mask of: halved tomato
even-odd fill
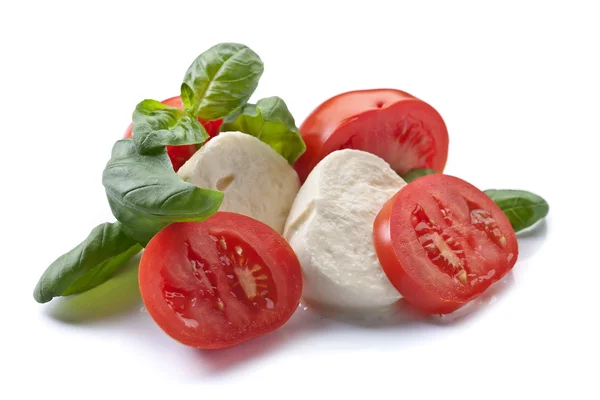
[[[419,178],[403,188],[382,207],[374,222],[374,241],[376,252],[382,267],[391,282],[407,301],[424,312],[435,314],[444,314],[452,312],[478,296],[494,282],[502,278],[514,265],[518,256],[518,246],[516,236],[507,218],[499,207],[484,193],[470,184],[456,177],[435,174]]]
[[[182,146],[167,146],[167,152],[175,170],[176,172],[187,160],[193,156],[197,149],[196,145],[186,145]],[[209,121],[205,121],[198,119],[204,127],[211,138],[219,134],[220,128],[223,122],[222,120]],[[165,100],[162,103],[171,107],[183,109],[183,105],[180,96],[176,96]],[[130,124],[126,130],[124,136],[126,138],[132,137],[132,132],[133,124]]]
[[[161,328],[173,338],[184,344],[204,349],[219,349],[229,347],[278,328],[290,318],[299,305],[302,289],[301,267],[295,253],[282,236],[265,224],[246,216],[227,212],[219,212],[202,222],[174,223],[162,230],[149,242],[142,256],[139,272],[140,291],[148,312]]]
[[[375,89],[354,91],[341,94],[326,101],[315,109],[301,125],[300,130],[307,147],[306,151],[293,166],[303,182],[310,172],[325,156],[334,151],[349,148],[370,152],[386,160],[398,174],[403,174],[414,168],[427,168],[442,172],[446,163],[448,151],[448,135],[445,123],[437,111],[426,103],[405,92],[393,89]]]

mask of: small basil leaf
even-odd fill
[[[529,227],[546,216],[549,211],[549,205],[543,198],[530,192],[519,190],[492,190],[484,191],[500,208],[508,218],[515,232],[520,231]]]
[[[306,150],[306,146],[292,116],[283,100],[278,97],[270,97],[259,100],[256,105],[251,104],[247,104],[242,110],[235,120],[231,121],[226,120],[222,126],[220,131],[238,131],[249,134],[256,137],[266,143],[281,155],[292,165]]]
[[[209,136],[203,126],[199,123],[197,119],[188,116],[186,112],[177,108],[170,107],[154,100],[144,100],[136,106],[133,116],[133,138],[138,149],[141,154],[150,154],[161,151],[163,146],[169,145],[177,146],[203,143]]]
[[[198,188],[191,184],[184,182],[173,170],[165,148],[160,153],[149,155],[140,155],[131,139],[123,139],[116,142],[113,148],[111,157],[103,173],[103,181],[110,206],[114,215],[121,223],[127,233],[144,246],[158,232],[172,222],[201,221],[209,217],[217,211],[223,199],[223,192]]]
[[[185,109],[191,116],[200,118],[208,121],[220,119],[244,106],[256,88],[264,69],[263,64],[259,56],[246,46],[234,43],[223,43],[214,46],[199,56],[191,65],[185,74],[183,83],[181,87],[181,96]]]
[[[123,229],[122,225],[118,223],[104,223],[94,228],[86,239],[70,251],[56,259],[46,270],[38,282],[34,292],[34,299],[41,303],[47,302],[58,296],[66,296],[84,292],[101,284],[113,276],[122,265],[140,251],[142,247],[133,239],[128,236]]]
[[[407,172],[406,174],[402,175],[403,180],[408,183],[409,183],[423,176],[424,176],[437,173],[437,171],[431,169],[423,168],[414,168]]]

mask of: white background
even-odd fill
[[[564,398],[598,398],[599,329],[598,322],[599,291],[597,176],[600,108],[599,15],[590,2],[439,2],[294,2],[216,1],[172,2],[2,2],[0,9],[0,69],[2,258],[0,344],[1,392],[16,388],[20,394],[1,398],[20,398],[29,392],[48,397],[82,396],[109,390],[119,399],[118,383],[143,392],[165,383],[196,383],[200,388],[183,388],[199,399],[212,389],[220,397],[288,398],[307,392],[317,399],[323,389],[357,395],[379,392],[393,398],[476,398],[555,395]],[[48,264],[82,240],[94,225],[112,219],[100,179],[113,142],[123,134],[135,105],[144,98],[164,99],[177,94],[185,70],[194,58],[209,47],[221,41],[237,41],[251,46],[265,62],[265,72],[253,99],[274,95],[284,98],[299,125],[313,108],[334,94],[353,89],[391,87],[407,91],[433,105],[446,120],[451,142],[446,172],[463,178],[481,188],[519,188],[541,193],[551,204],[550,217],[533,232],[519,236],[521,256],[512,273],[467,316],[426,320],[411,317],[383,327],[368,327],[325,319],[303,308],[278,332],[222,352],[204,352],[182,346],[163,334],[144,311],[135,287],[135,269],[129,269],[116,280],[86,295],[40,306],[32,298],[33,287]],[[168,394],[174,396],[178,388],[170,385]]]

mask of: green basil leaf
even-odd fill
[[[113,276],[122,265],[140,251],[142,247],[133,239],[128,236],[123,229],[122,225],[118,223],[104,223],[94,228],[86,239],[70,251],[56,259],[46,270],[38,282],[34,291],[34,299],[41,303],[47,302],[58,296],[66,296],[84,292],[101,284]]]
[[[292,116],[283,100],[278,97],[270,97],[259,100],[256,105],[248,104],[243,108],[241,113],[236,115],[235,119],[231,120],[228,118],[222,126],[220,131],[238,131],[249,134],[256,137],[266,143],[281,155],[292,165],[306,150],[306,146]]]
[[[110,206],[114,215],[121,223],[127,233],[141,244],[145,245],[157,233],[172,222],[201,221],[209,217],[217,211],[223,199],[223,192],[199,188],[182,180],[173,170],[165,148],[159,154],[143,155],[137,152],[133,139],[123,139],[116,142],[113,148],[111,157],[103,173],[103,181]]]
[[[409,183],[423,176],[424,176],[437,173],[437,171],[431,169],[423,168],[414,168],[407,172],[406,174],[402,175],[403,180],[408,183]]]
[[[244,106],[256,88],[264,69],[263,64],[259,56],[246,46],[234,43],[223,43],[214,46],[199,56],[191,65],[185,74],[181,89],[181,97],[186,111],[192,116],[208,121],[220,119]]]
[[[192,118],[183,110],[165,105],[155,100],[144,100],[137,105],[133,115],[133,138],[138,150],[142,154],[149,154],[162,151],[162,147],[168,145],[177,146],[203,143],[209,136],[205,129],[196,118]]]
[[[515,232],[520,231],[529,227],[546,216],[549,211],[549,205],[543,198],[530,192],[519,190],[495,190],[493,189],[484,191],[500,208],[508,218]]]

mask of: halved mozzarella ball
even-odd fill
[[[201,148],[179,169],[178,174],[182,179],[198,187],[222,191],[224,192],[224,199],[219,210],[239,213],[256,219],[268,225],[281,234],[287,217],[300,185],[297,174],[284,158],[266,144],[253,136],[238,132],[224,132],[213,138]]]
[[[397,302],[401,297],[400,293],[392,286],[380,265],[373,245],[373,227],[374,219],[384,203],[406,184],[384,160],[372,154],[356,150],[347,149],[334,152],[325,157],[312,171],[298,193],[287,220],[284,235],[296,253],[303,269],[304,285],[304,297],[308,302],[336,309],[346,309],[352,311],[385,307]]]

